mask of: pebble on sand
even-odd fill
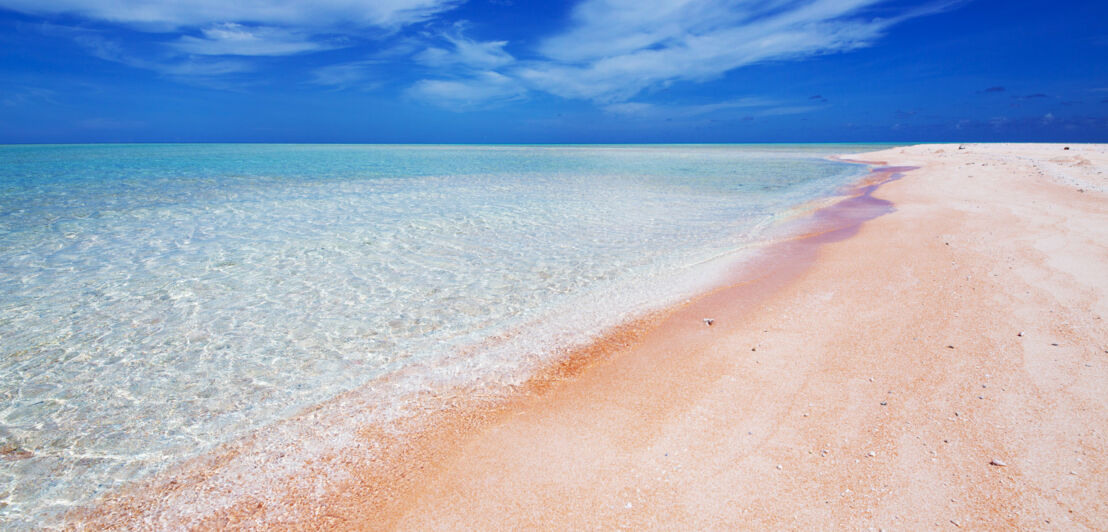
[[[704,322],[706,326],[710,326],[714,323],[714,319],[708,318],[704,318],[703,321]]]
[[[989,465],[1004,467],[1008,465],[1007,463],[999,459],[995,458],[993,458],[989,463]]]

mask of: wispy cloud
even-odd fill
[[[494,69],[511,63],[516,60],[504,50],[508,41],[478,41],[467,38],[463,35],[464,24],[456,24],[451,32],[441,34],[442,45],[431,45],[415,55],[415,60],[425,65],[435,67],[459,67],[478,69]]]
[[[625,102],[609,104],[602,108],[607,112],[619,115],[646,118],[690,118],[698,116],[723,113],[734,110],[748,110],[754,108],[771,108],[779,103],[774,100],[757,97],[748,97],[707,104],[685,105],[659,105],[642,102]]]
[[[484,105],[518,99],[524,96],[525,90],[515,79],[492,71],[484,71],[467,78],[448,80],[421,80],[408,89],[407,95],[448,109],[463,110],[470,109]]]
[[[502,51],[506,43],[500,41],[479,43],[463,39],[451,40],[454,49],[429,49],[417,58],[446,67],[449,59],[459,63],[469,49],[471,57],[485,57],[487,68],[496,68],[498,73],[516,79],[529,90],[538,90],[566,98],[590,100],[606,106],[624,103],[645,92],[680,82],[701,82],[715,79],[730,71],[759,62],[795,59],[851,50],[871,45],[896,23],[950,8],[954,3],[934,3],[892,16],[874,17],[866,12],[882,0],[779,0],[757,4],[740,0],[583,0],[573,9],[568,27],[536,45],[541,57],[518,62]],[[481,79],[473,79],[469,85],[472,89]],[[609,109],[634,109],[632,105]],[[496,78],[496,86],[503,86],[503,80]]]
[[[708,81],[736,68],[764,61],[794,59],[854,49],[870,45],[893,24],[928,11],[919,11],[886,18],[864,17],[864,11],[879,0],[783,0],[756,5],[735,0],[711,0],[700,2],[677,0],[637,1],[623,0],[585,0],[574,9],[570,28],[542,43],[539,50],[550,60],[533,63],[520,69],[518,75],[536,88],[562,96],[609,103],[627,100],[645,90],[679,81]]]
[[[347,63],[330,65],[318,68],[312,71],[312,77],[310,83],[334,88],[340,90],[355,87],[360,87],[364,89],[373,88],[381,84],[372,78],[373,68],[378,65],[378,61],[366,60]]]
[[[212,86],[229,84],[218,77],[256,70],[256,64],[249,57],[305,54],[347,46],[352,39],[387,35],[406,25],[424,21],[459,5],[462,0],[80,0],[0,0],[0,7],[38,16],[62,15],[79,17],[96,22],[121,25],[156,36],[177,35],[153,48],[147,40],[138,43],[107,37],[105,33],[78,26],[67,27],[49,23],[43,23],[44,31],[74,39],[95,57],[141,69],[151,70],[191,83]],[[211,56],[236,56],[240,59],[215,58]]]
[[[140,69],[148,70],[191,83],[222,88],[230,88],[225,82],[214,78],[253,71],[253,65],[244,61],[233,59],[212,58],[200,56],[186,56],[146,51],[145,56],[129,50],[120,42],[108,36],[103,32],[85,28],[64,26],[51,24],[44,24],[38,27],[45,34],[69,38],[82,47],[91,55],[99,59]]]
[[[200,55],[276,56],[297,54],[331,49],[339,47],[338,43],[314,39],[309,35],[301,31],[274,27],[256,26],[252,27],[236,23],[221,23],[202,29],[200,37],[187,35],[169,45],[184,53]]]
[[[53,90],[37,87],[31,87],[23,86],[0,92],[0,104],[7,107],[18,107],[26,105],[37,105],[42,103],[57,104],[57,92]]]
[[[408,85],[404,94],[449,108],[470,108],[490,103],[518,100],[536,91],[571,99],[589,100],[615,113],[635,109],[632,101],[677,83],[711,81],[744,66],[769,61],[795,60],[870,46],[898,22],[951,8],[956,3],[939,1],[909,10],[883,7],[879,17],[874,8],[888,0],[697,0],[582,0],[574,6],[565,26],[536,43],[513,43],[499,39],[477,40],[466,35],[469,26],[463,22],[448,24],[440,17],[466,0],[126,0],[0,0],[0,7],[38,15],[66,14],[119,24],[166,37],[158,51],[119,41],[88,31],[71,36],[97,57],[179,78],[191,76],[209,80],[250,71],[267,63],[251,58],[305,54],[358,44],[392,35],[386,47],[360,61],[310,68],[310,83],[338,88],[370,86],[371,61],[388,61],[391,74],[421,72],[423,78]],[[435,31],[398,33],[400,27],[436,19]],[[700,112],[691,107],[670,109],[666,112]],[[528,50],[523,60],[508,50]],[[811,103],[826,103],[826,99],[813,97]]]
[[[169,62],[148,62],[131,59],[128,64],[142,68],[146,68],[172,76],[191,78],[202,77],[215,77],[252,71],[255,67],[248,63],[232,60],[209,60],[200,58],[190,57],[182,60]]]
[[[189,27],[201,27],[232,22],[289,27],[329,27],[350,25],[366,27],[394,28],[428,19],[440,12],[451,9],[460,4],[459,0],[179,0],[0,0],[0,7],[34,15],[74,15],[92,19],[125,24],[144,29],[161,30]]]
[[[612,114],[624,116],[640,117],[645,116],[654,116],[658,115],[663,111],[660,107],[654,104],[642,102],[624,102],[611,104],[604,107],[605,111]]]
[[[437,73],[450,77],[446,79],[424,79],[416,82],[405,92],[409,97],[425,101],[448,109],[465,110],[491,103],[496,103],[521,99],[527,92],[527,88],[510,71],[502,72],[500,68],[515,64],[516,59],[504,50],[507,41],[479,41],[468,38],[463,34],[466,24],[462,22],[454,25],[450,31],[433,37],[436,42],[425,47],[413,57],[419,64],[435,68]]]

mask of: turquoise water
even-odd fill
[[[157,145],[0,146],[0,400],[0,522],[14,527],[41,525],[73,505],[342,393],[406,369],[412,389],[470,384],[478,381],[516,382],[555,353],[631,316],[689,295],[711,282],[702,266],[755,240],[790,207],[829,194],[863,173],[864,167],[826,161],[824,156],[872,149],[853,145],[563,146]]]

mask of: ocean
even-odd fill
[[[0,527],[46,526],[76,505],[357,388],[371,390],[390,375],[404,374],[380,394],[382,420],[403,411],[410,393],[453,387],[516,385],[568,348],[585,343],[606,329],[709,288],[727,259],[753,249],[799,206],[834,194],[866,172],[866,167],[827,160],[827,155],[875,150],[877,145],[630,145],[626,146],[149,144],[0,146],[0,504]]]

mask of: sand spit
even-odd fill
[[[105,499],[101,506],[74,517],[72,528],[503,529],[821,529],[1020,528],[1108,529],[1108,325],[1108,145],[966,145],[899,148],[846,158],[919,168],[876,188],[863,186],[852,199],[817,214],[805,236],[782,244],[753,270],[736,271],[734,281],[687,304],[619,329],[505,400],[465,396],[444,398],[433,422],[407,432],[368,429],[342,437],[356,439],[360,452],[327,456],[259,497],[234,497],[212,481],[251,470],[227,467],[248,462],[249,443],[193,463],[184,472]]]

